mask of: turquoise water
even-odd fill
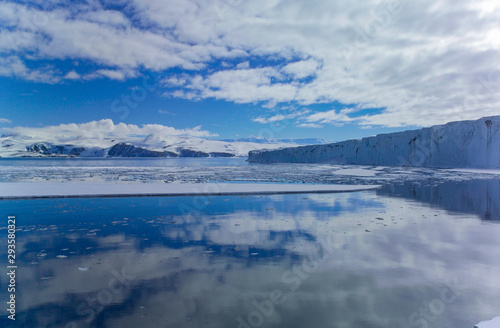
[[[467,327],[500,314],[500,237],[500,227],[494,202],[499,181],[458,183],[424,188],[404,184],[375,191],[339,194],[263,196],[104,198],[0,201],[0,212],[5,217],[15,214],[17,227],[17,318],[15,325],[2,314],[0,326],[5,327],[324,327]],[[6,258],[6,228],[0,231],[0,258]],[[7,276],[2,273],[0,299],[7,299]]]

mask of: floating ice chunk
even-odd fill
[[[56,258],[63,259],[63,258],[67,258],[67,256],[65,255],[57,255]]]
[[[216,195],[238,195],[271,194],[345,192],[359,191],[377,189],[380,185],[357,185],[335,184],[317,184],[305,185],[282,183],[256,184],[210,183],[174,183],[170,184],[146,183],[141,184],[137,183],[125,184],[103,183],[99,184],[89,183],[70,183],[62,185],[55,183],[2,183],[0,190],[0,199],[7,198],[43,198],[68,197],[130,196],[173,196]],[[122,221],[113,221],[113,223],[125,223]],[[95,235],[94,232],[87,235]]]
[[[372,170],[360,168],[355,168],[357,169],[341,169],[333,172],[333,174],[340,175],[352,176],[371,177],[376,176],[377,172],[378,174],[379,172]]]
[[[83,271],[88,271],[89,269],[89,267],[79,267],[78,270]]]
[[[479,323],[474,326],[474,328],[499,328],[500,326],[500,316],[488,321],[484,321]]]

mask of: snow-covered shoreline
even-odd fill
[[[500,316],[497,317],[492,319],[493,320],[485,321],[481,322],[475,325],[474,328],[496,328],[500,327]]]
[[[315,193],[328,193],[351,192],[378,189],[380,185],[325,185],[289,184],[228,183],[112,183],[0,183],[0,199],[25,199],[48,198],[78,198],[101,197],[121,197],[164,196],[239,195]]]

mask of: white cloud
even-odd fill
[[[15,3],[9,3],[1,2],[0,7],[0,21],[4,21],[20,35],[1,33],[0,38],[0,52],[30,50],[33,54],[32,59],[63,59],[70,58],[90,60],[94,62],[112,67],[135,68],[143,67],[152,70],[162,70],[177,66],[189,69],[198,69],[204,67],[204,63],[213,57],[224,58],[230,58],[246,54],[243,50],[230,50],[225,46],[212,44],[200,45],[183,43],[176,40],[176,36],[165,31],[154,31],[149,29],[132,26],[128,18],[121,13],[111,10],[94,9],[90,6],[63,7],[56,9],[39,10]],[[79,9],[84,12],[76,15],[71,12]]]
[[[110,10],[102,4],[93,1],[73,6],[60,6],[50,2],[40,2],[37,8],[13,2],[0,2],[0,23],[7,28],[0,31],[0,53],[5,56],[0,58],[0,75],[47,83],[58,83],[65,75],[53,67],[33,68],[37,60],[72,59],[89,61],[100,66],[101,76],[122,80],[132,77],[126,73],[144,70],[164,71],[174,67],[182,68],[190,77],[185,78],[185,83],[171,83],[168,95],[193,100],[212,98],[239,103],[263,102],[265,107],[273,108],[276,104],[293,102],[303,106],[320,103],[365,104],[384,109],[377,115],[367,115],[356,120],[357,124],[378,126],[427,125],[500,114],[500,69],[497,64],[500,53],[500,3],[489,0],[442,0],[437,7],[434,0],[408,1],[368,0],[364,2],[278,0],[229,1],[225,0],[123,0],[127,14]],[[245,62],[249,58],[260,64],[251,69]],[[329,114],[333,121],[346,120]],[[228,66],[221,71],[216,64],[224,65]],[[233,62],[242,63],[235,68]]]
[[[188,129],[178,129],[158,124],[147,124],[140,126],[132,124],[123,124],[125,123],[114,124],[111,119],[104,119],[102,120],[79,124],[63,124],[55,126],[37,127],[24,127],[2,128],[6,132],[29,136],[42,140],[51,140],[55,138],[59,139],[68,139],[80,137],[90,138],[109,137],[124,138],[138,136],[146,136],[152,134],[171,136],[213,137],[218,135],[202,129],[201,126]]]
[[[285,117],[287,116],[280,114],[279,114],[269,118],[259,117],[253,119],[254,122],[256,122],[264,124],[281,121],[287,118]]]
[[[73,70],[69,72],[64,76],[65,79],[72,80],[77,80],[81,78],[81,76],[74,70]]]
[[[160,109],[159,112],[159,114],[163,114],[175,116],[178,115],[174,113],[169,111]]]
[[[124,81],[129,78],[133,78],[138,76],[137,72],[133,70],[125,68],[121,69],[99,69],[91,73],[84,75],[82,78],[86,80],[91,80],[103,78],[107,78],[113,80]]]
[[[291,63],[283,67],[282,71],[287,74],[291,75],[298,79],[302,79],[314,75],[317,71],[320,65],[314,60],[310,59],[308,60]]]
[[[500,114],[500,89],[491,87],[500,85],[500,73],[495,60],[500,54],[498,37],[500,29],[495,22],[500,18],[500,11],[490,10],[486,12],[465,1],[445,1],[437,8],[428,0],[429,6],[405,2],[398,8],[382,1],[342,4],[316,0],[314,4],[289,1],[285,4],[277,1],[265,3],[259,1],[245,2],[226,10],[227,24],[234,23],[233,28],[226,30],[221,40],[231,47],[240,47],[252,54],[264,58],[271,56],[288,59],[294,56],[311,59],[291,62],[283,67],[275,66],[259,68],[273,71],[272,81],[268,86],[253,79],[235,79],[236,84],[220,84],[214,92],[208,83],[197,94],[198,98],[214,97],[240,103],[266,101],[273,105],[282,102],[297,102],[304,105],[334,102],[349,104],[369,104],[375,108],[387,108],[379,114],[362,117],[355,121],[360,124],[392,126],[437,124],[453,120],[476,118],[482,116]],[[208,81],[220,78],[220,71],[203,76],[203,80]],[[290,74],[293,80],[284,82],[279,73]],[[305,77],[313,77],[312,81],[303,84],[297,81]],[[259,87],[271,90],[275,84],[281,92],[267,92]],[[345,115],[331,120],[351,121]],[[488,91],[479,80],[489,80]],[[188,92],[192,97],[192,91],[182,90],[179,95]],[[479,87],[481,96],[474,95]],[[231,70],[224,74],[232,75]]]
[[[0,57],[0,76],[14,77],[18,77],[29,81],[45,83],[52,84],[57,83],[61,81],[60,72],[49,65],[42,66],[36,69],[29,68],[25,64],[19,57],[15,56],[9,56],[7,57]]]
[[[12,123],[12,121],[8,119],[4,118],[0,118],[0,123]]]
[[[87,11],[79,14],[77,17],[80,20],[84,20],[97,23],[104,25],[109,25],[117,27],[130,27],[131,24],[129,19],[122,13],[118,11],[112,10],[99,10],[95,11]]]
[[[350,109],[344,109],[338,112],[336,110],[332,110],[324,112],[317,112],[308,116],[306,119],[309,122],[318,122],[324,124],[328,123],[329,124],[336,124],[336,125],[354,121],[355,120],[347,115],[353,111]]]
[[[247,60],[246,62],[238,63],[240,64],[236,65],[236,68],[239,69],[246,69],[250,67],[250,64]]]
[[[265,117],[258,117],[253,119],[254,122],[265,124],[276,122],[284,121],[285,120],[294,119],[298,118],[299,119],[310,112],[309,110],[305,109],[297,110],[292,108],[292,112],[288,114],[277,114],[273,116],[267,118]],[[287,109],[283,109],[282,108],[283,112],[287,112]]]
[[[190,78],[185,88],[190,91],[184,91],[185,95],[182,93],[175,95],[182,98],[190,99],[193,93],[200,99],[211,98],[228,100],[237,103],[250,103],[263,101],[274,103],[285,102],[293,99],[297,91],[297,86],[286,83],[275,83],[274,79],[280,79],[280,74],[276,68],[267,68],[244,69],[224,70],[218,71],[207,77],[199,75]]]
[[[322,128],[323,126],[318,124],[312,123],[301,123],[303,124],[298,124],[297,127],[308,128]]]
[[[187,82],[187,76],[170,76],[172,77],[165,78],[159,82],[163,85],[167,87],[177,87],[184,86]]]
[[[99,75],[106,77],[113,80],[117,80],[124,81],[127,76],[127,74],[126,73],[122,71],[105,69],[101,69],[96,71],[96,74]]]

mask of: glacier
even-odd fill
[[[474,121],[459,121],[415,130],[386,134],[329,144],[291,147],[274,150],[257,150],[249,152],[248,161],[255,163],[321,163],[394,166],[431,167],[444,168],[500,168],[500,116],[484,117]]]

